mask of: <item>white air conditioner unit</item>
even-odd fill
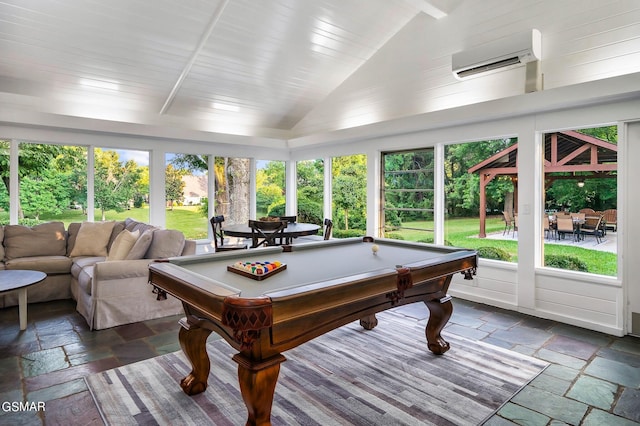
[[[537,29],[513,35],[485,44],[476,47],[470,50],[456,53],[452,55],[452,70],[457,79],[463,79],[513,68],[541,58],[541,34]]]

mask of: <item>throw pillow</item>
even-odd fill
[[[139,236],[139,231],[131,232],[125,229],[118,234],[110,248],[106,261],[119,260],[124,260],[127,256],[131,250],[137,240]]]
[[[4,229],[4,238],[3,243],[5,251],[5,256],[7,260],[24,257],[45,256],[64,256],[66,253],[66,234],[63,222],[48,222],[30,227],[19,225],[6,225]]]
[[[83,222],[78,232],[74,246],[69,257],[86,256],[98,256],[107,257],[107,247],[115,221],[109,221],[107,222]]]
[[[127,255],[125,259],[130,260],[143,259],[148,249],[151,244],[153,236],[153,228],[143,232],[137,240]]]
[[[185,238],[182,232],[175,230],[158,229],[154,231],[151,245],[145,257],[148,259],[162,259],[181,255],[185,244]]]

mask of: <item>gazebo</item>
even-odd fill
[[[553,132],[545,135],[544,156],[545,190],[557,179],[580,179],[609,178],[614,177],[617,171],[617,145],[597,138],[574,131]],[[511,178],[514,188],[514,205],[517,205],[517,156],[518,144],[516,143],[470,168],[468,173],[478,173],[480,177],[480,225],[479,238],[486,238],[486,187],[496,176],[507,176]],[[559,172],[572,173],[569,175],[550,175]],[[579,176],[572,175],[578,172]]]

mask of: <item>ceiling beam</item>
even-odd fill
[[[406,0],[404,1],[411,5],[419,11],[423,12],[432,17],[436,19],[440,19],[447,16],[447,14],[444,10],[440,8],[435,6],[427,0]]]
[[[183,68],[181,73],[164,103],[159,113],[161,115],[165,114],[190,71],[193,65],[202,51],[204,47],[230,0],[224,0],[214,13],[191,56]]]

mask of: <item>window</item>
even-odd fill
[[[297,161],[297,214],[299,222],[312,223],[322,225],[324,218],[324,210],[323,206],[324,194],[324,161],[319,159],[317,160]]]
[[[186,238],[193,239],[206,239],[210,225],[208,218],[208,179],[207,160],[206,156],[176,153],[167,153],[165,157],[165,188],[166,210],[166,224],[167,228],[179,230],[183,232]]]
[[[517,138],[512,138],[501,139],[464,143],[446,146],[444,151],[445,195],[445,244],[477,250],[480,257],[513,262],[517,260],[517,234],[518,230],[517,215]]]
[[[544,265],[548,267],[581,271],[602,275],[617,276],[617,126],[596,128],[553,132],[544,135],[544,202],[545,210],[542,217],[544,238],[543,253]]]
[[[87,202],[86,198],[87,164],[87,150],[82,147],[20,142],[18,146],[19,152],[19,222],[26,225],[31,225],[45,221],[54,220],[60,220],[66,223],[85,220]],[[8,199],[3,196],[8,194],[6,185],[2,192],[3,208],[8,209]]]
[[[337,238],[355,236],[362,236],[366,234],[366,183],[367,177],[366,156],[362,154],[332,158],[332,184],[333,236]]]
[[[256,184],[256,210],[258,218],[268,216],[283,216],[286,214],[285,209],[285,162],[281,161],[257,161]]]
[[[384,236],[390,238],[433,243],[434,173],[434,149],[429,149],[412,151],[383,153],[382,216],[381,221],[384,225]]]
[[[94,183],[96,215],[94,220],[123,220],[129,217],[142,222],[149,222],[149,217],[147,201],[148,197],[148,173],[149,155],[147,151],[116,150],[96,148],[94,152],[95,162],[95,172]]]

